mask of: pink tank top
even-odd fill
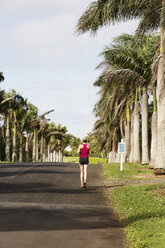
[[[89,151],[88,146],[87,148],[87,144],[83,144],[83,146],[80,150],[80,157],[88,157]]]

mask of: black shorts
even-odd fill
[[[79,164],[81,165],[85,165],[89,164],[89,158],[87,157],[80,157],[79,160]]]

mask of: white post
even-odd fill
[[[123,153],[121,153],[120,168],[120,171],[123,171]]]
[[[121,143],[120,141],[118,148],[118,152],[120,155],[120,171],[123,171],[123,158],[125,151],[125,142],[124,144],[123,139],[121,139]]]

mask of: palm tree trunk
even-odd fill
[[[35,162],[36,162],[36,129],[34,129],[34,133],[33,142],[33,148],[32,161]]]
[[[112,152],[111,150],[108,154],[108,163],[112,163]]]
[[[59,162],[59,153],[60,152],[56,151],[56,162]]]
[[[19,155],[19,162],[23,162],[23,149],[22,142],[23,144],[22,139],[22,132],[20,135],[20,142]]]
[[[148,164],[149,162],[148,145],[148,99],[147,90],[145,86],[143,89],[142,106],[142,164]]]
[[[118,145],[116,133],[116,129],[115,127],[113,136],[112,151],[112,162],[114,163],[118,162],[118,153],[117,149]]]
[[[53,154],[53,162],[56,162],[56,151],[54,149]]]
[[[39,146],[38,137],[38,133],[36,129],[36,162],[40,161],[39,160]]]
[[[139,137],[140,125],[140,110],[138,94],[138,87],[136,90],[136,94],[134,110],[134,153],[133,160],[134,158],[134,163],[140,163],[140,141]]]
[[[13,140],[13,145],[12,158],[12,162],[16,162],[17,160],[16,145],[17,147],[16,140],[16,111],[14,111],[14,125]]]
[[[59,162],[63,162],[63,153],[64,152],[60,151],[61,155],[61,157],[60,155],[61,161]]]
[[[159,171],[159,173],[165,173],[165,97],[164,93],[165,89],[165,35],[164,18],[165,0],[162,0],[162,4],[163,8],[162,9],[162,13],[160,22],[161,28],[161,40],[160,51],[162,56],[159,60],[158,70],[157,75],[157,138],[157,149],[155,165],[155,172]]]
[[[9,161],[10,161],[10,125],[9,114],[7,115],[7,119],[6,134],[6,145],[5,150],[6,160]]]
[[[57,162],[57,151],[55,149],[54,153],[55,153],[54,157],[55,155],[55,162]]]
[[[131,144],[130,153],[129,162],[133,163],[131,162],[133,162],[134,150],[134,113],[132,113],[131,116],[131,133],[130,137],[131,135],[130,141],[131,139]]]
[[[129,161],[130,149],[130,113],[129,106],[127,106],[126,109],[126,115],[127,119],[126,117],[125,132],[125,162],[128,162]]]
[[[43,162],[46,162],[46,145],[45,138],[43,138]]]
[[[155,165],[156,154],[157,148],[157,109],[156,94],[156,90],[154,87],[153,92],[153,111],[151,125],[151,153],[150,166],[153,168]]]
[[[48,144],[48,152],[47,157],[48,155],[48,161],[46,162],[50,162],[50,144]]]
[[[165,81],[164,76],[165,64],[165,60],[163,56],[162,56],[159,61],[158,71],[157,78],[157,137],[159,137],[157,140],[157,151],[156,155],[155,168],[158,169],[163,169],[161,170],[164,174],[165,170],[165,104],[164,87]]]
[[[27,131],[26,138],[25,151],[25,161],[28,162],[29,162],[29,140],[28,133]]]
[[[50,156],[50,162],[53,162],[53,153],[51,151]]]
[[[44,139],[42,134],[41,138],[40,151],[40,162],[43,162],[43,157],[44,143]]]
[[[62,162],[61,151],[60,149],[59,152],[59,162]]]
[[[121,117],[120,122],[120,131],[122,139],[124,139],[125,138],[123,130],[123,121]]]

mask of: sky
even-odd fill
[[[39,109],[39,115],[49,110],[54,109],[55,111],[48,116],[53,122],[67,127],[68,132],[78,137],[82,138],[92,131],[96,119],[93,113],[93,108],[98,99],[98,88],[92,85],[102,71],[94,69],[103,60],[99,55],[106,45],[109,45],[115,37],[124,33],[133,34],[137,26],[137,21],[132,21],[111,26],[102,29],[93,37],[89,32],[78,37],[75,33],[76,25],[81,15],[92,1],[90,0],[1,0],[0,5],[1,10],[0,21],[0,71],[4,73],[5,81],[1,83],[1,89],[9,90],[14,89],[25,98]]]

